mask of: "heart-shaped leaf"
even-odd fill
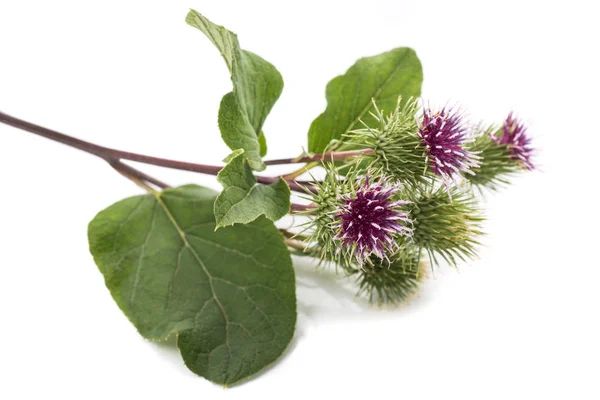
[[[238,225],[215,231],[213,204],[216,192],[191,185],[152,194],[128,198],[113,205],[98,214],[89,225],[89,239],[91,252],[116,303],[144,337],[153,340],[165,340],[172,334],[177,334],[177,343],[186,364],[192,371],[216,383],[231,384],[257,372],[280,356],[293,336],[296,317],[295,280],[289,253],[280,234],[271,221],[261,217],[248,225]]]

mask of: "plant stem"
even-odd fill
[[[306,205],[294,203],[291,203],[291,211],[294,212],[302,212],[307,211],[316,210],[316,207],[313,205]]]
[[[283,175],[283,178],[287,180],[293,180],[298,177],[315,167],[320,163],[316,162],[312,162],[306,164],[299,169],[290,173]]]
[[[300,241],[305,241],[309,239],[309,237],[305,235],[300,234],[296,234],[285,229],[279,229],[279,230],[284,236],[285,237],[289,239],[297,239]]]
[[[284,242],[285,242],[287,246],[300,250],[305,251],[307,246],[301,242],[297,241],[292,239],[284,238]]]
[[[101,158],[108,162],[111,166],[115,167],[114,163],[118,162],[122,159],[168,168],[188,171],[212,175],[217,175],[223,166],[217,166],[185,162],[155,157],[113,149],[98,145],[69,136],[20,119],[11,116],[4,113],[0,112],[0,122],[49,139],[83,151]],[[308,190],[313,191],[315,189],[309,186],[304,187],[290,180],[286,181],[292,190],[304,193]],[[136,170],[135,176],[160,187],[163,183],[145,174],[144,177],[140,177],[141,172]],[[257,183],[270,184],[276,181],[279,177],[272,177],[256,176]],[[121,169],[126,168],[129,174],[133,173],[133,168],[121,163],[117,164]]]
[[[72,137],[19,119],[0,112],[0,122],[61,143],[69,146],[97,156],[108,161],[123,159],[153,165],[170,168],[189,171],[215,175],[220,171],[221,167],[216,166],[190,163],[148,156],[109,148],[101,146]]]
[[[373,149],[363,149],[359,150],[340,151],[336,152],[334,151],[308,156],[304,156],[293,158],[270,160],[265,161],[265,165],[279,165],[283,164],[308,163],[318,161],[343,161],[349,158],[364,155],[371,155],[375,154]]]
[[[109,163],[115,170],[129,178],[133,177],[147,183],[152,184],[156,186],[161,189],[166,189],[171,187],[169,185],[128,165],[117,160],[109,162]]]
[[[323,180],[296,180],[295,182],[301,185],[311,185],[317,183],[323,183]]]
[[[120,165],[122,166],[114,165],[110,165],[122,175],[143,189],[152,194],[157,192],[148,184],[148,182],[127,170],[126,168],[122,168],[125,164]]]
[[[285,180],[291,190],[301,193],[306,193],[307,191],[311,193],[315,193],[317,189],[310,185],[301,185],[297,183],[292,180],[288,180],[283,177],[275,177],[259,176],[255,176],[257,182],[265,184],[271,184],[275,182],[280,178]]]

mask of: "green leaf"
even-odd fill
[[[222,137],[226,144],[233,150],[241,148],[245,149],[245,156],[253,169],[259,171],[264,170],[265,166],[261,158],[261,146],[259,142],[259,136],[266,117],[279,97],[283,88],[283,81],[279,73],[274,66],[257,55],[240,48],[236,35],[223,27],[214,24],[196,11],[191,10],[186,17],[186,23],[202,31],[213,43],[217,47],[224,59],[230,71],[233,85],[233,91],[225,95],[222,100],[219,112],[219,125]]]
[[[236,223],[246,224],[263,215],[273,221],[280,219],[290,211],[290,189],[287,183],[281,178],[269,185],[258,184],[250,168],[244,161],[243,148],[232,153],[227,159],[228,164],[217,174],[217,179],[223,186],[223,190],[216,200],[214,206],[217,228],[232,225]]]
[[[260,152],[260,156],[263,157],[266,155],[268,150],[265,136],[263,131],[261,131],[259,137]]]
[[[234,150],[239,149],[243,149],[245,154],[244,157],[248,162],[252,169],[259,171],[264,170],[265,166],[262,160],[259,140],[251,126],[247,124],[247,121],[241,113],[232,91],[223,97],[220,105],[218,122],[222,137],[228,146]]]
[[[214,231],[215,223],[212,208],[216,192],[191,185],[152,194],[128,198],[113,205],[101,212],[91,221],[88,232],[91,252],[116,303],[144,337],[153,340],[165,340],[172,334],[177,334],[177,343],[186,364],[192,371],[216,383],[230,384],[257,372],[280,356],[292,338],[296,319],[295,280],[289,253],[280,234],[271,221],[261,218],[252,223]]]
[[[412,97],[420,96],[423,75],[420,61],[413,50],[409,48],[398,48],[391,51],[374,56],[360,59],[343,75],[337,77],[330,81],[326,89],[327,109],[312,122],[308,135],[308,143],[309,151],[315,153],[323,152],[332,140],[343,140],[342,135],[356,128],[362,127],[359,120],[371,127],[378,125],[376,119],[368,113],[372,110],[372,98],[376,101],[378,107],[388,113],[394,110],[400,95],[405,101]]]

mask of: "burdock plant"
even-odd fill
[[[472,169],[474,173],[467,177],[470,182],[481,188],[497,189],[499,186],[508,184],[510,177],[522,171],[536,169],[533,160],[534,150],[531,145],[531,139],[527,134],[525,125],[515,117],[514,118],[512,111],[505,120],[500,128],[492,126],[486,129],[480,129],[480,133],[473,142],[468,144],[468,149],[481,155],[481,163]]]
[[[89,249],[114,300],[144,338],[160,342],[174,336],[186,366],[195,373],[217,383],[229,385],[253,375],[278,358],[287,347],[294,333],[296,318],[296,292],[291,253],[306,255],[355,282],[357,295],[377,305],[396,305],[416,294],[430,270],[476,258],[483,227],[483,211],[473,188],[497,188],[514,174],[534,168],[533,149],[524,125],[511,114],[499,128],[477,129],[456,108],[435,109],[421,106],[422,68],[414,51],[403,47],[357,61],[346,73],[327,84],[327,108],[308,129],[308,152],[292,158],[264,160],[269,132],[263,132],[264,122],[283,89],[283,80],[275,67],[257,55],[241,48],[236,35],[192,10],[185,21],[202,32],[217,46],[231,74],[232,90],[223,96],[217,118],[221,137],[231,150],[220,166],[166,159],[103,147],[0,113],[0,122],[57,141],[96,156],[143,189],[145,194],[124,199],[99,212],[88,226]],[[129,165],[129,161],[216,176],[223,189],[220,193],[192,184],[175,188]],[[263,174],[270,165],[301,164],[285,175]],[[295,225],[275,223],[291,213]]]

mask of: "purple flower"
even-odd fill
[[[432,171],[443,178],[450,180],[454,175],[458,175],[462,172],[472,173],[469,168],[478,167],[478,161],[479,157],[468,151],[463,148],[463,144],[469,139],[468,129],[465,125],[461,114],[450,109],[444,108],[439,111],[434,113],[431,109],[425,109],[419,129],[419,135],[426,150],[426,154],[431,166]]]
[[[523,123],[513,116],[512,111],[506,119],[503,126],[502,135],[500,136],[493,135],[492,138],[499,144],[506,145],[511,156],[514,160],[518,161],[526,168],[530,170],[534,170],[534,165],[531,159],[532,157],[533,150],[530,146],[531,140],[526,133],[526,128]]]
[[[411,223],[406,213],[400,210],[400,206],[411,203],[407,201],[392,201],[390,197],[400,189],[396,186],[388,185],[381,183],[375,183],[371,184],[368,175],[364,182],[354,193],[342,197],[342,205],[338,206],[335,216],[336,226],[339,231],[335,239],[342,241],[337,253],[343,250],[355,257],[361,266],[372,253],[382,259],[389,259],[387,254],[391,253],[399,246],[394,239],[399,235],[410,236],[413,231],[404,224]]]

